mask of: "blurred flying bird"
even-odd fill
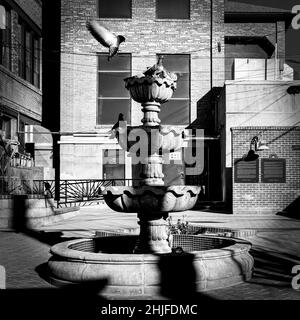
[[[116,54],[117,54],[119,47],[120,44],[125,41],[125,37],[121,35],[116,36],[111,32],[102,26],[97,22],[97,21],[93,20],[91,21],[87,21],[86,26],[87,28],[90,32],[93,37],[102,45],[108,48],[109,48],[109,52],[108,61]]]

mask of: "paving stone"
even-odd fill
[[[198,211],[188,211],[185,215],[185,219],[190,222],[208,226],[243,229],[257,229],[256,235],[249,238],[252,243],[252,250],[255,260],[255,267],[252,279],[248,282],[227,288],[210,291],[205,293],[209,297],[225,300],[300,300],[300,291],[293,290],[291,286],[291,268],[296,264],[300,264],[300,221],[278,216],[259,216],[255,215],[237,216],[210,213]],[[63,235],[66,239],[72,236],[83,237],[94,235],[96,231],[123,231],[127,233],[137,233],[138,227],[136,214],[117,213],[105,207],[89,207],[81,209],[81,213],[75,217],[54,224],[43,228],[45,240],[19,233],[0,231],[0,264],[6,268],[6,286],[11,289],[36,288],[55,288],[40,277],[39,273],[50,257],[49,249],[56,235]],[[178,218],[182,218],[183,213],[174,213],[174,222]],[[145,300],[164,297],[139,297]],[[131,297],[132,301],[138,297]]]

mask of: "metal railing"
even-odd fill
[[[45,190],[45,182],[49,183],[51,192],[58,207],[79,205],[80,206],[90,205],[94,202],[98,202],[104,199],[100,191],[101,187],[116,186],[133,186],[139,185],[140,179],[110,179],[68,180],[24,180],[8,178],[2,178],[0,181],[0,195],[8,197],[18,194],[25,194],[30,197],[39,198],[43,198]]]

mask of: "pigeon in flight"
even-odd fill
[[[97,22],[97,21],[93,20],[92,21],[88,21],[86,24],[87,29],[88,29],[93,37],[102,45],[108,48],[109,48],[109,52],[108,61],[116,54],[117,54],[119,47],[120,44],[125,41],[125,37],[121,35],[116,36],[111,32],[102,26]]]

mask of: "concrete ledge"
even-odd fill
[[[52,214],[44,217],[32,217],[27,220],[27,227],[31,229],[37,229],[40,227],[46,226],[60,221],[68,219],[74,216],[80,212],[80,207],[74,207],[70,208],[66,208],[57,210],[54,210]]]
[[[36,229],[40,227],[55,223],[59,221],[67,219],[79,213],[80,207],[75,207],[61,208],[57,209],[53,207],[49,207],[45,199],[25,199],[25,208],[20,208],[20,218],[22,218],[22,214],[25,215],[25,219],[26,227],[32,229]],[[13,227],[14,219],[18,219],[18,217],[14,217],[14,206],[13,199],[0,199],[0,229],[12,229]]]

